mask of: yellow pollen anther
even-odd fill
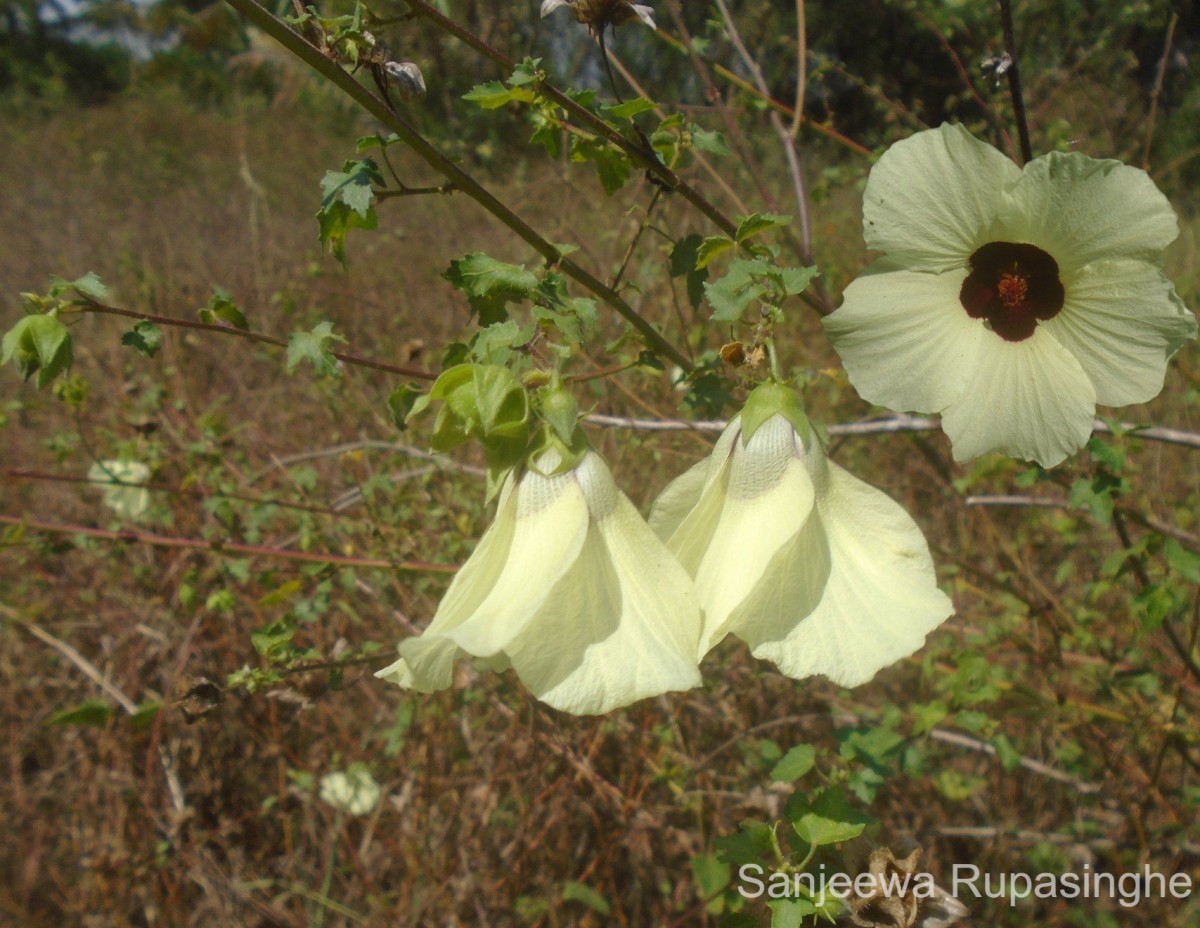
[[[1013,307],[1021,303],[1025,300],[1028,290],[1028,282],[1024,277],[1011,273],[1002,273],[997,285],[998,293],[1002,301],[1009,307]]]

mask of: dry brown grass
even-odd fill
[[[513,680],[461,668],[459,686],[436,696],[406,695],[376,681],[364,667],[296,674],[266,691],[227,690],[216,708],[189,722],[189,689],[260,661],[249,637],[302,600],[314,600],[296,641],[325,656],[370,641],[391,644],[425,625],[445,575],[316,565],[27,532],[0,549],[0,699],[6,707],[0,795],[7,835],[0,857],[0,920],[23,925],[372,926],[709,925],[689,864],[745,818],[776,820],[789,790],[768,780],[778,749],[811,742],[826,773],[844,776],[871,765],[847,759],[849,730],[897,730],[905,740],[882,768],[873,841],[920,843],[939,877],[959,860],[1006,873],[1055,858],[1101,868],[1198,872],[1194,709],[1200,691],[1158,633],[1137,632],[1128,579],[1099,576],[1119,542],[1082,512],[968,509],[949,479],[964,480],[940,436],[844,442],[837,458],[905,503],[926,529],[960,614],[920,654],[851,694],[822,681],[794,684],[730,645],[706,662],[706,686],[594,720],[563,717],[535,703]],[[382,231],[350,238],[351,270],[343,275],[315,249],[318,177],[352,154],[352,131],[339,138],[290,112],[215,116],[142,101],[18,128],[0,140],[0,299],[6,323],[17,313],[16,291],[43,289],[48,274],[101,273],[123,306],[191,319],[215,283],[232,292],[257,329],[281,335],[328,317],[358,353],[395,360],[415,338],[435,348],[466,328],[467,308],[437,273],[467,250],[530,260],[472,206],[454,197],[407,199],[382,211]],[[288,458],[350,442],[395,440],[382,403],[395,380],[360,369],[331,384],[284,373],[280,351],[170,330],[154,362],[120,347],[121,320],[87,318],[76,331],[77,365],[92,387],[80,419],[3,370],[2,465],[75,476],[124,447],[154,459],[158,531],[187,538],[216,537],[360,556],[459,563],[486,522],[478,478],[379,449],[320,456],[288,468]],[[592,180],[534,164],[496,183],[553,240],[586,240],[585,262],[606,270],[621,258],[643,190],[605,201]],[[1057,900],[1017,909],[983,902],[985,925],[1194,925],[1197,903],[1151,902],[1128,912],[1104,902],[1082,909]],[[595,439],[640,506],[704,449],[695,437],[651,438],[603,433]],[[1194,533],[1200,482],[1195,453],[1152,445],[1138,457],[1137,505]],[[0,483],[0,512],[83,526],[111,524],[94,489],[41,479]],[[933,700],[985,713],[980,739],[1005,735],[1021,755],[1055,770],[1003,765],[985,753],[921,733],[917,710]],[[315,797],[312,779],[364,760],[383,786],[385,799],[369,817],[345,820]],[[142,729],[118,715],[100,727],[48,725],[52,715],[88,699],[113,698],[87,674],[89,667],[133,703],[161,700],[164,708]],[[604,412],[675,414],[665,378],[637,375],[591,389]],[[852,274],[857,228],[847,194],[816,217],[838,280]],[[817,418],[853,418],[866,410],[838,380],[825,377],[809,396]],[[1196,404],[1173,372],[1170,396],[1127,417],[1186,427]],[[835,369],[814,318],[800,317],[791,361]],[[662,270],[647,260],[632,277],[668,326],[676,314]],[[299,512],[228,499],[230,492],[331,510],[341,494],[367,487],[366,501],[339,512]],[[1023,469],[1008,465],[974,472],[972,492],[1005,491]],[[612,907],[606,917],[562,896],[567,880],[592,886]],[[952,799],[955,780],[978,778],[970,795]],[[293,599],[280,604],[270,595],[294,580]],[[986,674],[996,673],[994,699],[980,696]],[[961,732],[970,717],[951,715],[944,726]],[[1200,370],[1194,348],[1181,364]]]

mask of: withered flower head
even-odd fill
[[[656,28],[651,7],[645,4],[633,3],[628,0],[543,0],[540,16],[545,17],[557,9],[565,6],[570,8],[578,22],[585,24],[594,35],[599,36],[608,25],[614,27],[635,18],[651,28]]]
[[[873,888],[866,895],[857,895],[848,901],[852,923],[861,928],[948,928],[968,914],[967,908],[952,895],[934,883],[931,875],[918,869],[922,851],[918,847],[905,858],[897,860],[889,848],[877,848],[871,852],[868,862],[868,873],[873,879]]]

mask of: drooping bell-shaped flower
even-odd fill
[[[954,611],[950,599],[937,588],[932,560],[921,530],[897,503],[828,460],[790,388],[768,383],[754,390],[744,410],[729,423],[710,456],[668,486],[653,507],[649,522],[694,579],[705,619],[700,646],[701,656],[731,633],[746,642],[755,656],[775,663],[784,674],[798,679],[819,673],[842,685],[855,686],[870,680],[880,669],[920,649],[927,635]]]
[[[513,669],[526,687],[544,703],[573,714],[600,714],[647,697],[692,688],[700,683],[697,654],[701,618],[692,581],[615,483],[606,464],[595,451],[551,442],[524,466],[510,473],[502,485],[495,519],[452,582],[426,632],[399,644],[400,660],[376,674],[407,688],[429,693],[450,686],[454,661],[469,656],[486,659],[494,670]]]
[[[864,195],[864,236],[868,247],[886,253],[846,289],[844,303],[823,323],[855,387],[865,399],[894,409],[940,413],[956,459],[967,460],[994,450],[1052,467],[1083,446],[1091,434],[1096,405],[1118,406],[1149,401],[1162,389],[1168,358],[1197,331],[1196,321],[1162,271],[1164,249],[1179,233],[1174,211],[1145,172],[1114,161],[1054,152],[1021,167],[959,126],[945,125],[894,144],[872,169]]]

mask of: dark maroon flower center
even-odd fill
[[[984,245],[972,254],[969,261],[970,271],[960,290],[960,302],[971,318],[986,319],[996,333],[1008,341],[1021,341],[1032,335],[1039,321],[1051,320],[1063,307],[1064,289],[1059,279],[1057,263],[1049,254],[1033,245],[1007,242],[993,242]]]

